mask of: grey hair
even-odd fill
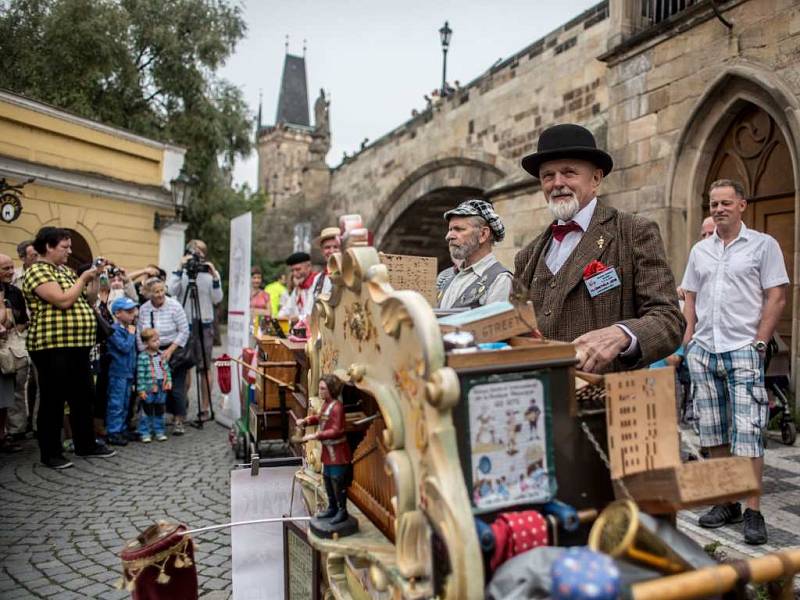
[[[473,226],[479,228],[484,227],[488,227],[490,231],[491,239],[491,244],[493,245],[497,242],[494,231],[489,225],[488,221],[482,217],[475,215],[465,217]]]
[[[738,198],[746,200],[745,191],[744,186],[740,182],[736,180],[723,178],[716,180],[709,185],[709,193],[715,189],[726,187],[729,187],[733,189],[735,194]]]

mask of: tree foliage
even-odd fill
[[[190,237],[199,237],[208,243],[212,259],[223,266],[227,261],[228,221],[232,216],[264,206],[263,199],[245,188],[232,189],[229,176],[235,160],[249,154],[253,146],[251,119],[240,89],[215,75],[247,30],[239,7],[223,0],[0,0],[0,86],[93,119],[188,148],[185,169],[198,178],[194,199],[187,212]]]

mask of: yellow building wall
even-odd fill
[[[68,170],[89,172],[144,185],[161,185],[163,151],[159,148],[99,130],[5,102],[0,101],[0,154],[10,157]]]
[[[94,256],[102,256],[129,270],[141,268],[150,263],[158,263],[160,235],[153,227],[155,207],[95,195],[83,194],[31,184],[24,188],[25,196],[22,200],[23,212],[17,220],[10,224],[0,223],[0,252],[14,258],[17,265],[16,246],[20,242],[34,237],[39,228],[47,225],[72,229],[84,237]]]

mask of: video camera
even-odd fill
[[[189,257],[185,263],[183,268],[189,279],[196,279],[198,273],[205,272],[210,272],[210,269],[202,254],[191,248],[187,248],[185,256]]]

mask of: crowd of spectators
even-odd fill
[[[193,239],[175,271],[169,274],[154,264],[132,272],[104,257],[73,270],[67,264],[71,254],[71,239],[68,230],[43,226],[34,239],[20,243],[16,251],[23,266],[16,271],[11,257],[0,255],[0,453],[21,451],[20,442],[33,435],[38,441],[41,463],[56,470],[73,466],[66,453],[88,458],[111,457],[117,452],[109,446],[125,446],[131,441],[167,441],[167,414],[172,423],[171,435],[183,435],[187,410],[188,371],[196,365],[206,385],[201,385],[202,408],[198,410],[198,420],[208,419],[214,306],[223,300],[219,271],[206,259],[206,244]],[[196,300],[187,290],[197,289]]]

